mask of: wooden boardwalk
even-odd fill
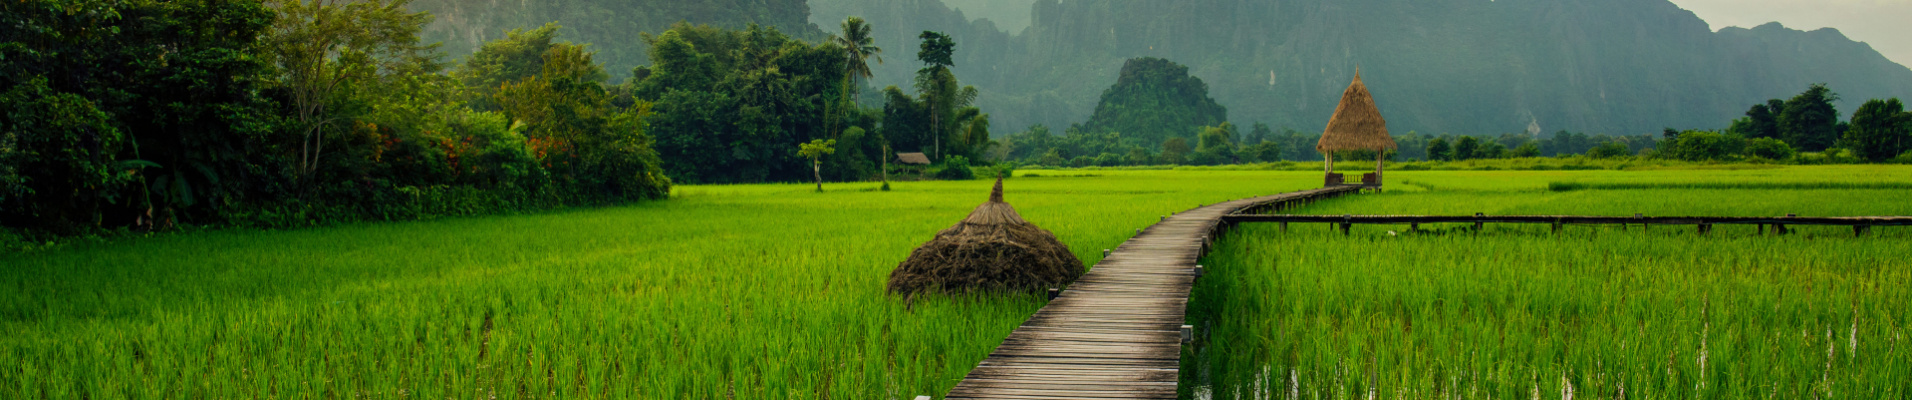
[[[1176,399],[1181,351],[1181,333],[1188,295],[1195,281],[1193,270],[1224,216],[1246,209],[1287,205],[1356,192],[1356,187],[1336,187],[1245,199],[1205,206],[1170,216],[1121,245],[1069,288],[1013,331],[996,350],[946,395],[948,399]]]

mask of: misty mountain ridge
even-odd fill
[[[1568,0],[1195,0],[1175,2],[1092,0],[735,0],[716,3],[652,2],[597,6],[590,0],[544,5],[511,2],[497,7],[520,7],[537,16],[516,16],[488,7],[447,8],[461,0],[435,0],[436,4],[416,4],[441,16],[427,38],[473,40],[483,25],[522,20],[529,27],[545,15],[566,26],[567,40],[592,43],[613,74],[647,62],[635,31],[659,32],[672,21],[661,16],[735,28],[754,21],[812,41],[828,36],[845,16],[862,16],[873,25],[877,44],[885,49],[870,86],[907,86],[916,69],[917,32],[942,31],[957,40],[955,74],[983,92],[976,104],[992,115],[998,134],[1013,133],[1038,122],[1058,129],[1086,121],[1128,58],[1159,57],[1188,66],[1191,74],[1204,80],[1238,126],[1259,122],[1306,131],[1320,130],[1358,66],[1395,132],[1478,134],[1566,130],[1616,134],[1656,133],[1663,128],[1723,128],[1757,102],[1794,95],[1813,83],[1827,83],[1842,96],[1838,109],[1847,115],[1866,99],[1912,96],[1912,71],[1831,28],[1802,32],[1774,24],[1714,31],[1694,14],[1665,0],[1572,1]],[[471,10],[484,10],[494,23],[478,23]],[[1002,8],[1026,3],[1020,15]],[[645,16],[627,18],[613,8]],[[576,7],[592,7],[603,12],[580,12]]]

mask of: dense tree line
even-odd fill
[[[420,43],[417,33],[432,17],[406,10],[407,0],[343,2],[288,0],[266,2],[237,0],[123,1],[24,0],[0,3],[0,224],[32,232],[76,235],[113,229],[162,230],[184,224],[296,226],[362,219],[404,219],[661,198],[670,188],[645,129],[651,106],[610,85],[586,46],[552,42],[554,27],[511,34],[447,73],[434,46]]]
[[[1479,159],[1584,156],[1595,158],[1642,157],[1700,161],[1758,160],[1806,163],[1912,161],[1912,116],[1898,99],[1868,101],[1847,121],[1841,121],[1834,105],[1839,96],[1823,85],[1814,85],[1789,100],[1776,99],[1756,105],[1726,131],[1666,130],[1662,133],[1620,136],[1563,131],[1542,135],[1515,133],[1495,136],[1406,134],[1394,137],[1400,149],[1387,155],[1391,161],[1459,161]],[[1225,109],[1208,98],[1201,80],[1186,76],[1185,68],[1162,59],[1131,59],[1119,81],[1109,89],[1088,124],[1074,124],[1058,135],[1040,124],[1005,138],[997,158],[1031,164],[1054,166],[1210,165],[1281,161],[1317,161],[1323,158],[1312,149],[1320,134],[1304,134],[1285,127],[1279,133],[1259,122],[1246,135],[1226,121]],[[1336,155],[1348,159],[1370,159],[1373,153]]]
[[[632,95],[656,101],[650,127],[670,177],[686,183],[786,182],[819,178],[836,181],[881,179],[883,164],[897,152],[924,152],[938,164],[947,159],[980,160],[990,148],[989,116],[972,105],[976,89],[961,85],[949,68],[956,43],[936,32],[922,32],[918,60],[924,65],[911,91],[892,86],[879,90],[881,109],[859,107],[860,84],[869,77],[869,62],[881,62],[882,49],[868,35],[868,24],[855,16],[844,21],[842,34],[814,44],[789,37],[775,30],[752,25],[741,31],[680,24],[657,35],[646,35],[654,64],[633,69]],[[794,150],[800,145],[818,140],[830,141],[832,152],[820,154],[814,163]]]
[[[1811,156],[1812,160],[1798,160],[1805,162],[1912,162],[1912,116],[1897,98],[1868,100],[1844,122],[1835,106],[1841,97],[1825,85],[1815,84],[1791,99],[1773,99],[1755,105],[1723,131],[1690,130],[1686,131],[1666,130],[1661,157],[1689,160],[1730,160],[1753,158],[1786,162],[1797,156]]]
[[[664,198],[673,182],[769,182],[878,179],[895,152],[928,152],[948,177],[968,178],[971,160],[983,161],[994,147],[988,114],[973,106],[977,90],[960,84],[952,70],[957,42],[937,32],[923,32],[916,59],[923,65],[912,87],[875,90],[880,108],[864,108],[856,101],[882,52],[859,17],[845,20],[842,34],[811,43],[753,23],[736,30],[684,23],[642,37],[653,63],[614,75],[604,69],[593,46],[566,41],[558,24],[509,31],[449,65],[435,46],[418,39],[433,16],[407,11],[408,0],[337,2],[321,0],[27,1],[0,3],[0,116],[0,223],[23,232],[71,235],[119,229],[162,230],[183,225],[298,226],[364,219],[409,219]]]

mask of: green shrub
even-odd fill
[[[1889,163],[1900,164],[1912,164],[1912,151],[1908,151],[1888,161]]]
[[[1244,147],[1237,155],[1245,162],[1275,162],[1280,161],[1281,149],[1278,143],[1269,141],[1265,141],[1260,143]]]
[[[1621,157],[1629,155],[1630,151],[1626,144],[1615,141],[1607,141],[1599,144],[1588,151],[1587,156],[1591,158],[1602,159]]]
[[[961,156],[950,156],[945,161],[942,169],[935,173],[936,179],[949,180],[970,180],[976,178],[975,174],[966,158]]]
[[[1061,155],[1059,149],[1051,148],[1041,157],[1037,160],[1037,163],[1043,166],[1054,167],[1062,167],[1067,166],[1068,160]]]
[[[1688,131],[1679,135],[1677,140],[1672,142],[1670,148],[1666,150],[1665,155],[1681,160],[1690,161],[1728,160],[1740,153],[1745,144],[1745,139],[1734,135],[1730,135],[1707,131]]]
[[[1830,148],[1822,152],[1806,152],[1798,153],[1793,160],[1796,164],[1807,165],[1824,165],[1847,164],[1855,164],[1864,162],[1865,161],[1853,155],[1851,151],[1845,149],[1835,148]]]
[[[1746,141],[1745,150],[1745,154],[1750,156],[1757,157],[1769,160],[1784,161],[1792,159],[1796,154],[1795,150],[1789,145],[1782,141],[1772,138],[1757,138]]]
[[[1020,166],[1012,161],[1003,161],[989,167],[981,167],[976,169],[980,171],[979,176],[986,178],[1000,177],[1005,179],[1012,178],[1015,170]]]

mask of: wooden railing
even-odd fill
[[[1709,233],[1714,225],[1757,225],[1763,235],[1770,225],[1774,234],[1790,234],[1789,226],[1851,226],[1855,235],[1863,235],[1876,226],[1901,226],[1912,225],[1912,217],[1902,216],[1806,217],[1791,215],[1776,217],[1667,216],[1585,216],[1563,215],[1489,215],[1479,214],[1468,216],[1406,215],[1263,215],[1238,213],[1222,217],[1224,223],[1280,223],[1285,228],[1288,223],[1319,223],[1338,224],[1345,235],[1354,224],[1407,224],[1416,231],[1420,224],[1451,223],[1467,223],[1478,229],[1489,223],[1550,224],[1556,234],[1565,225],[1618,225],[1622,228],[1631,225],[1644,227],[1658,225],[1688,225],[1696,227],[1696,232],[1702,234]]]

